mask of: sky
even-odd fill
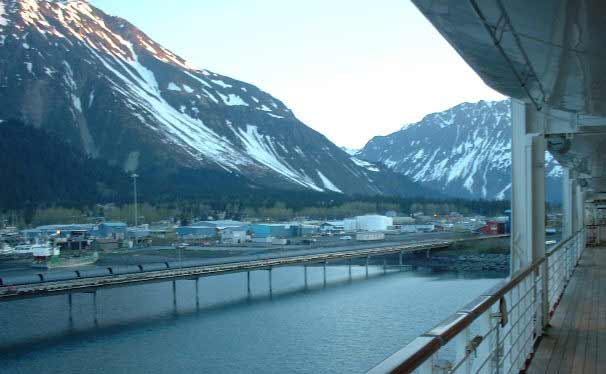
[[[425,115],[447,109],[462,102],[476,102],[480,100],[500,100],[502,96],[485,85],[431,25],[409,0],[379,0],[371,3],[364,0],[112,0],[91,0],[92,4],[111,14],[125,18],[162,45],[199,67],[253,84],[284,102],[302,122],[325,135],[337,145],[361,149],[373,136],[391,134],[406,125],[421,120]]]

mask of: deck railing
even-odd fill
[[[370,374],[398,373],[431,374],[506,374],[515,373],[526,368],[536,346],[550,320],[571,277],[585,246],[585,230],[582,229],[551,248],[545,256],[537,260],[530,266],[514,275],[508,280],[488,291],[440,324],[419,337],[369,371]]]

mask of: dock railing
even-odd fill
[[[508,280],[484,293],[471,303],[435,327],[415,339],[406,346],[370,370],[368,374],[402,373],[425,374],[509,374],[518,372],[526,368],[538,343],[546,328],[574,271],[585,246],[585,230],[581,229],[568,238],[550,248],[545,256],[537,260],[529,267],[511,276]]]

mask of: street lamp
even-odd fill
[[[138,177],[138,175],[136,174],[132,174],[131,177],[133,178],[134,196],[134,219],[135,227],[139,226],[138,225],[138,216],[137,197],[137,187],[136,180]]]

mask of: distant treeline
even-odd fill
[[[466,214],[482,214],[488,216],[503,215],[505,210],[509,208],[507,201],[477,201],[459,200],[445,201],[425,199],[403,200],[380,197],[371,198],[363,197],[358,200],[340,201],[308,201],[309,205],[302,205],[300,201],[275,201],[271,199],[255,201],[248,199],[246,203],[242,201],[223,202],[219,199],[213,200],[180,201],[152,204],[145,202],[138,205],[139,223],[150,223],[171,219],[176,223],[186,225],[197,219],[222,219],[276,221],[303,218],[330,220],[372,213],[383,213],[393,211],[403,215],[409,215],[418,212],[429,214],[444,214],[455,212]],[[39,206],[30,211],[22,210],[5,211],[0,214],[0,219],[5,220],[8,224],[22,226],[36,226],[46,224],[73,223],[90,223],[100,219],[124,221],[130,224],[134,222],[134,204],[113,205],[114,204],[81,207]]]
[[[182,168],[160,173],[154,170],[139,170],[139,210],[144,222],[151,222],[170,217],[186,222],[199,217],[229,218],[236,219],[257,218],[265,220],[280,220],[298,217],[310,217],[320,219],[336,219],[359,214],[392,211],[408,214],[419,211],[429,214],[454,212],[499,215],[509,208],[509,201],[494,201],[453,199],[408,198],[377,196],[347,196],[340,194],[272,189],[258,185],[244,178],[219,171],[186,169]],[[81,151],[64,142],[60,137],[13,120],[0,122],[0,215],[10,223],[30,225],[65,222],[87,222],[98,216],[110,219],[133,220],[131,203],[133,198],[132,181],[120,168],[110,165],[105,161],[83,156]]]

